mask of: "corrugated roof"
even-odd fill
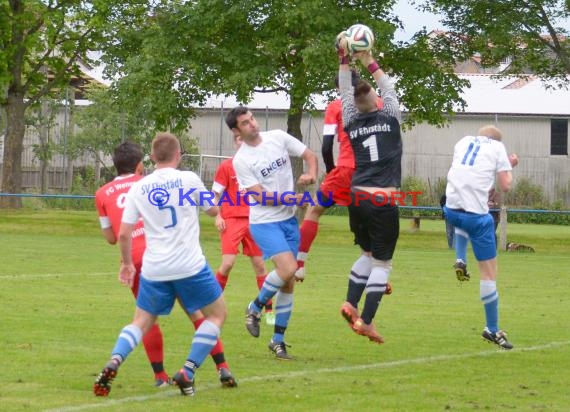
[[[548,88],[546,82],[536,77],[531,77],[527,80],[516,77],[494,78],[492,74],[460,74],[460,78],[470,80],[471,87],[464,90],[461,97],[467,102],[463,113],[473,114],[482,113],[532,115],[555,115],[570,116],[570,90],[552,87]],[[290,106],[290,98],[283,92],[276,92],[272,93],[254,93],[250,102],[246,103],[248,107],[258,110],[287,110]],[[232,108],[240,103],[232,96],[212,96],[201,108],[211,109]],[[109,84],[108,80],[103,79],[100,69],[93,69],[82,65],[83,72],[104,84]],[[329,99],[322,95],[314,95],[313,100],[317,110],[324,110]]]
[[[471,85],[470,89],[465,89],[462,95],[467,104],[464,112],[469,113],[530,114],[539,115],[570,115],[570,89],[548,88],[546,83],[542,79],[535,78],[531,81],[520,81],[517,77],[501,78],[497,79],[487,74],[478,74],[476,75],[462,75],[461,77],[470,81]]]
[[[248,108],[260,110],[262,109],[277,110],[288,110],[290,107],[290,98],[285,92],[274,92],[272,93],[254,93],[250,102],[247,103]],[[223,103],[223,108],[232,108],[238,106],[239,103],[234,96],[213,96],[207,100],[206,104],[199,107],[203,108],[220,109]],[[324,110],[328,101],[325,96],[315,95],[314,99],[317,110]]]
[[[463,113],[475,114],[480,113],[544,115],[570,115],[570,90],[566,89],[548,88],[543,80],[531,77],[529,81],[520,79],[516,77],[500,78],[495,78],[490,74],[465,74],[459,76],[470,81],[471,87],[464,90],[462,97],[467,103]],[[281,91],[277,93],[254,93],[252,99],[247,106],[253,109],[285,110],[289,108],[290,101],[287,95]],[[203,108],[220,109],[223,102],[223,108],[231,108],[238,105],[237,100],[232,97],[216,96],[209,99]],[[317,109],[324,110],[327,101],[326,97],[318,95],[314,97]]]

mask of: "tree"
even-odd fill
[[[465,84],[453,72],[453,57],[448,48],[428,44],[424,31],[411,43],[393,43],[393,34],[400,21],[390,11],[395,1],[361,1],[305,0],[253,1],[198,0],[190,2],[170,2],[155,9],[155,13],[143,30],[138,26],[105,51],[104,58],[110,75],[120,77],[115,86],[125,103],[154,108],[160,123],[170,116],[176,119],[172,127],[185,128],[191,116],[190,105],[203,102],[211,93],[233,95],[246,104],[254,91],[270,92],[283,91],[291,98],[288,116],[288,132],[302,140],[300,124],[303,111],[313,108],[311,96],[317,93],[330,92],[334,87],[334,78],[338,68],[333,44],[337,34],[357,21],[366,24],[374,30],[377,38],[375,52],[384,51],[383,65],[399,78],[397,87],[408,112],[408,125],[421,120],[442,126],[453,109],[464,104],[458,95]]]
[[[53,137],[50,138],[50,130],[52,130],[55,124],[55,118],[56,114],[61,108],[61,104],[59,100],[42,98],[39,109],[28,114],[26,121],[26,126],[34,129],[39,137],[39,143],[33,143],[33,149],[34,157],[40,164],[40,193],[45,193],[48,187],[48,176],[47,171],[49,163],[52,159],[54,146],[53,141]]]
[[[76,0],[12,0],[0,2],[0,105],[6,114],[6,132],[4,148],[1,191],[8,193],[20,193],[22,188],[22,176],[21,159],[25,129],[25,116],[27,111],[38,106],[42,97],[50,95],[67,86],[72,76],[79,76],[79,61],[89,62],[88,51],[93,50],[100,50],[108,30],[117,19],[123,24],[129,24],[128,16],[144,13],[144,1],[109,2],[101,1],[92,2]],[[0,207],[21,207],[21,199],[17,197],[0,198]]]
[[[96,177],[99,178],[99,167],[105,167],[107,176],[112,176],[116,171],[106,168],[110,166],[105,161],[105,157],[111,156],[117,145],[126,140],[138,143],[144,148],[149,148],[154,135],[159,129],[153,121],[149,120],[147,111],[143,106],[138,109],[134,106],[126,107],[120,104],[112,89],[99,85],[92,85],[86,92],[86,97],[90,104],[77,110],[75,116],[75,120],[78,130],[73,141],[67,147],[68,154],[73,158],[77,158],[83,155],[88,155],[96,160]],[[183,154],[198,154],[197,142],[184,131],[180,131],[179,136]],[[62,147],[57,148],[62,151]]]
[[[457,0],[430,0],[425,7],[444,16],[442,23],[450,29],[449,37],[464,57],[468,57],[480,52],[484,66],[495,66],[508,57],[512,62],[503,75],[518,74],[531,72],[543,78],[553,80],[558,86],[570,84],[570,32],[561,25],[570,18],[570,2],[566,0],[545,1],[531,0],[488,1],[482,0],[465,1]]]
[[[106,86],[94,85],[86,91],[86,98],[92,103],[87,106],[79,108],[75,115],[75,121],[78,128],[75,138],[68,146],[68,153],[73,159],[83,155],[88,155],[94,158],[98,166],[106,167],[103,157],[111,155],[117,145],[123,141],[128,140],[144,145],[150,141],[149,132],[152,127],[149,123],[124,110],[117,102]],[[107,174],[112,175],[113,171],[109,170]]]

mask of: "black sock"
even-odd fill
[[[362,319],[366,324],[370,324],[375,316],[381,300],[384,293],[382,292],[368,292],[366,297],[363,310],[361,314]]]
[[[350,279],[349,278],[347,295],[346,300],[350,303],[356,308],[358,307],[358,304],[361,298],[367,283],[357,283]],[[351,273],[355,275],[354,272]]]

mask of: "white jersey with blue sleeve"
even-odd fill
[[[281,130],[273,130],[260,133],[262,142],[255,146],[251,146],[243,142],[233,159],[233,164],[240,186],[247,188],[260,184],[267,193],[267,196],[280,195],[285,192],[294,192],[295,188],[290,156],[300,157],[306,149],[305,145],[293,136]],[[250,197],[250,224],[277,222],[287,220],[295,214],[295,207],[284,205],[268,205],[264,203],[256,204],[254,199]]]
[[[512,170],[506,149],[502,142],[483,136],[465,136],[455,145],[452,165],[447,175],[446,200],[447,207],[453,209],[462,209],[468,212],[479,214],[485,214],[489,212],[488,202],[489,190],[495,186],[495,179],[498,172]]]
[[[133,185],[127,196],[122,221],[133,225],[141,217],[144,223],[146,240],[146,248],[143,258],[141,276],[154,281],[174,280],[198,274],[206,263],[199,241],[200,230],[198,217],[200,208],[206,210],[212,207],[213,196],[205,187],[202,181],[195,173],[171,168],[160,168]]]

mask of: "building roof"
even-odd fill
[[[483,113],[502,114],[535,115],[553,115],[570,116],[570,89],[548,88],[546,82],[536,77],[520,78],[515,77],[499,78],[491,74],[460,74],[460,78],[469,80],[471,87],[465,89],[461,95],[466,102],[466,108],[460,113],[475,114]],[[288,110],[290,103],[288,96],[282,92],[275,93],[254,93],[251,100],[247,105],[250,109],[263,110]],[[202,108],[216,109],[225,108],[233,108],[239,104],[234,97],[214,96],[208,100]],[[317,95],[314,99],[317,110],[324,110],[328,100],[325,96]]]
[[[460,75],[460,77],[470,81],[471,87],[464,90],[461,96],[467,103],[464,113],[485,113],[539,115],[561,115],[570,116],[570,90],[551,87],[544,81],[534,76],[522,79],[514,77],[502,78],[497,78],[489,74]]]
[[[498,77],[492,74],[459,74],[460,78],[469,80],[471,87],[464,90],[461,96],[466,102],[466,108],[460,113],[473,114],[485,113],[500,114],[570,116],[570,89],[548,87],[548,83],[534,76],[521,78],[517,77]],[[290,106],[290,100],[287,94],[283,92],[274,92],[272,93],[253,93],[251,101],[246,104],[250,109],[261,110],[287,110]],[[240,104],[235,97],[217,95],[209,98],[200,108],[208,109],[232,108]],[[86,65],[80,65],[85,75],[101,83],[108,85],[109,81],[103,78],[100,68],[92,68]],[[313,95],[313,101],[317,110],[324,110],[329,98],[323,95]]]
[[[246,104],[250,109],[263,110],[267,109],[272,110],[288,110],[290,107],[290,101],[289,97],[286,93],[279,91],[281,92],[263,93],[254,93],[250,102]],[[205,104],[200,108],[220,109],[223,104],[223,108],[232,108],[237,106],[240,104],[234,96],[229,96],[217,95],[209,98]],[[328,100],[325,96],[315,95],[314,97],[315,105],[317,110],[325,110]]]

